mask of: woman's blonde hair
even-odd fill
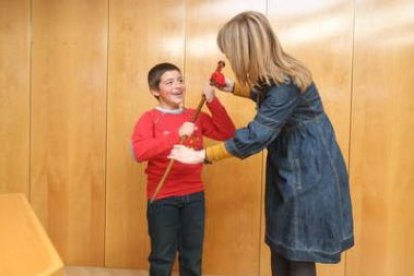
[[[251,86],[276,83],[279,84],[286,82],[288,76],[303,92],[309,86],[312,81],[311,72],[301,62],[284,52],[278,39],[273,31],[269,22],[263,14],[253,11],[249,11],[238,14],[225,24],[220,30],[217,37],[217,43],[219,48],[226,56],[229,61],[238,81],[242,84]]]

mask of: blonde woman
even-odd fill
[[[168,157],[185,163],[215,162],[231,156],[243,159],[264,149],[268,150],[266,170],[266,198],[265,202],[266,220],[266,242],[271,250],[272,275],[283,276],[311,276],[316,275],[315,263],[338,263],[342,252],[354,245],[352,211],[347,170],[330,121],[324,110],[317,88],[312,79],[310,71],[300,62],[284,51],[264,14],[249,11],[239,14],[226,23],[219,31],[217,39],[218,46],[228,60],[235,74],[237,82],[226,79],[226,85],[221,90],[255,100],[257,104],[257,113],[253,120],[245,127],[238,129],[234,137],[222,143],[197,151],[184,146],[176,145]]]

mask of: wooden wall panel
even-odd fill
[[[185,1],[150,1],[124,0],[120,1],[110,1],[109,52],[108,136],[107,189],[106,242],[105,259],[106,266],[115,267],[129,267],[146,268],[149,251],[149,240],[147,232],[146,209],[146,176],[144,172],[147,163],[138,164],[131,155],[130,148],[130,138],[136,121],[143,112],[156,106],[158,102],[149,92],[147,81],[147,73],[151,67],[157,63],[168,61],[174,63],[180,67],[184,74],[185,12]]]
[[[30,1],[26,0],[1,0],[0,3],[0,118],[0,143],[1,147],[0,164],[0,193],[7,192],[17,192],[29,194],[29,122],[30,94],[29,87],[30,61],[29,57],[30,53],[30,32],[29,28],[30,18]]]
[[[259,275],[259,255],[261,226],[260,215],[262,204],[262,154],[258,154],[242,161],[234,159],[225,160],[205,167],[203,177],[205,181],[207,206],[206,232],[203,264],[205,273],[217,275]],[[192,0],[187,2],[186,40],[187,39],[186,53],[187,105],[192,107],[196,106],[200,98],[202,86],[207,83],[211,73],[215,70],[217,61],[224,58],[216,44],[216,36],[221,25],[238,13],[245,10],[252,10],[265,11],[265,1],[210,1]],[[217,91],[217,95],[226,107],[237,126],[243,126],[252,119],[255,113],[255,106],[252,102]],[[234,77],[228,61],[224,71],[227,76]],[[206,143],[216,143],[211,140]]]
[[[311,68],[350,168],[355,217],[356,246],[346,254],[346,261],[338,265],[318,266],[319,275],[347,276],[366,275],[406,275],[414,269],[409,259],[414,251],[413,215],[409,212],[413,207],[410,200],[414,194],[412,186],[414,101],[411,91],[414,77],[411,67],[414,45],[414,5],[411,0],[303,1],[264,0],[260,1],[212,0],[149,1],[125,0],[50,1],[44,0],[0,0],[0,141],[2,148],[0,163],[0,192],[22,192],[29,196],[33,207],[66,264],[146,268],[149,242],[147,238],[144,164],[136,164],[129,152],[129,140],[135,120],[146,110],[153,107],[157,102],[149,95],[146,80],[147,71],[155,63],[168,60],[180,66],[184,71],[187,85],[187,106],[192,107],[199,101],[201,88],[215,68],[217,60],[223,58],[214,41],[220,26],[238,12],[253,9],[267,13],[286,50],[303,61]],[[263,240],[263,179],[265,154],[259,154],[243,161],[230,159],[206,167],[203,177],[206,183],[207,211],[204,269],[206,273],[224,275],[270,275],[269,254]],[[239,127],[254,117],[254,104],[225,94],[218,94]],[[224,72],[232,77],[229,65]],[[352,34],[355,30],[355,44]]]
[[[293,1],[268,0],[268,16],[285,50],[305,63],[312,72],[314,80],[320,92],[326,110],[334,126],[337,138],[346,160],[349,160],[349,147],[351,100],[352,71],[353,23],[353,1],[342,0],[334,1],[303,1],[299,0]],[[318,265],[318,275],[340,276],[344,275],[345,263],[344,261],[337,265]],[[265,247],[261,258],[263,275],[270,275],[269,250]],[[345,259],[345,253],[341,258]]]
[[[105,195],[106,90],[107,58],[107,1],[92,1],[76,0],[60,1],[32,0],[32,87],[31,138],[31,203],[63,259],[65,264],[88,265],[104,265]]]
[[[414,99],[413,88],[414,72],[412,65],[414,58],[414,2],[409,0],[383,1],[356,1],[355,22],[355,52],[354,67],[351,158],[351,175],[354,186],[354,198],[356,213],[356,246],[347,259],[347,275],[375,275],[379,276],[398,275],[410,275],[414,269],[414,265],[411,260],[414,252],[414,231],[412,226],[414,222],[413,207],[414,188],[413,184],[414,174],[412,169],[414,162]]]

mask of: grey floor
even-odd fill
[[[148,272],[143,270],[123,269],[117,269],[98,267],[89,267],[69,266],[64,266],[64,276],[148,276]],[[173,273],[172,276],[178,276],[178,273]],[[218,276],[216,275],[204,275],[207,276]]]
[[[100,268],[102,267],[84,267],[70,266],[66,266],[64,269],[64,275],[67,276],[148,276],[148,272],[140,270],[124,269]]]

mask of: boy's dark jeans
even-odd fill
[[[204,192],[199,192],[184,196],[176,196],[158,200],[147,204],[147,211],[148,229],[151,241],[151,252],[149,257],[150,267],[149,276],[170,276],[177,249],[179,253],[179,264],[180,276],[201,276],[201,269],[202,247],[204,235],[204,227],[205,209]]]

